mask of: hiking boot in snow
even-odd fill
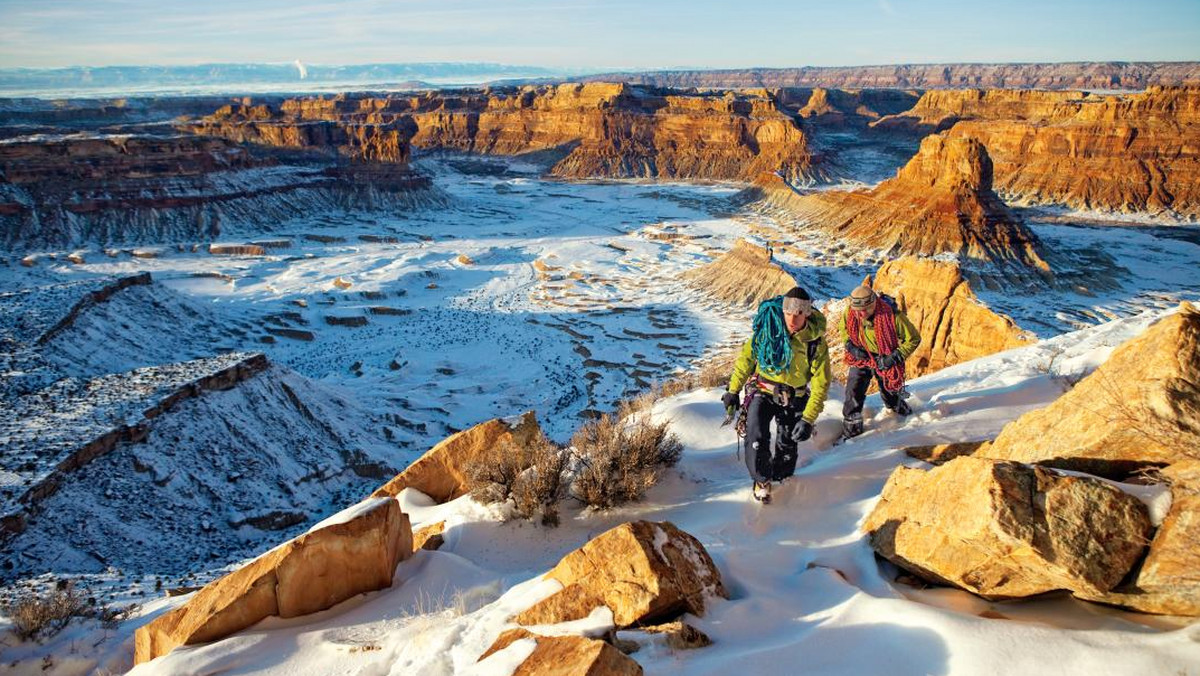
[[[756,481],[753,486],[752,493],[755,500],[763,503],[764,504],[770,504],[771,500],[771,487],[770,482],[758,482]]]
[[[861,413],[844,418],[843,429],[840,439],[842,441],[846,441],[862,434],[863,432],[863,419]]]
[[[902,417],[909,416],[912,412],[911,407],[902,399],[898,399],[896,406],[892,410],[898,415]]]

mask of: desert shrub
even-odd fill
[[[586,424],[577,431],[570,443],[580,464],[572,485],[572,494],[592,508],[607,509],[620,504],[641,499],[647,490],[659,480],[662,470],[677,463],[682,453],[682,446],[675,435],[668,433],[668,423],[655,424],[645,415],[637,415],[624,419],[606,415]]]
[[[508,442],[498,445],[467,468],[468,488],[476,499],[484,503],[512,501],[515,514],[521,518],[531,519],[540,514],[543,525],[558,525],[558,504],[565,495],[566,489],[563,477],[568,459],[567,453],[555,445],[544,436],[540,435],[530,443],[525,445]]]
[[[11,602],[5,604],[3,612],[12,619],[14,632],[23,640],[30,640],[52,636],[62,630],[76,617],[89,617],[93,615],[93,609],[89,606],[86,595],[68,583],[46,591],[26,590],[19,591]]]

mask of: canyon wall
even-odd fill
[[[758,183],[763,196],[759,206],[773,209],[806,227],[815,227],[891,256],[910,254],[927,256],[948,253],[985,262],[1012,263],[1047,276],[1050,271],[1040,253],[1037,237],[1020,223],[992,191],[992,165],[985,147],[975,140],[933,135],[924,140],[917,155],[892,178],[871,189],[848,191],[822,191],[801,195],[777,176],[767,175]]]
[[[1200,62],[1103,62],[996,64],[934,64],[710,70],[673,70],[644,73],[612,73],[579,78],[584,81],[616,81],[663,87],[739,88],[770,87],[791,87],[945,89],[972,87],[994,88],[1140,90],[1153,85],[1176,85],[1191,81],[1200,81]]]
[[[1103,212],[1140,213],[1194,220],[1200,217],[1200,86],[1152,87],[1143,93],[1123,96],[1098,96],[1079,93],[994,91],[927,92],[910,112],[881,119],[875,126],[886,129],[948,129],[947,137],[974,139],[984,144],[993,162],[995,191],[1010,203],[1056,205]]]
[[[770,95],[702,95],[615,84],[593,84],[457,91],[376,97],[295,98],[276,105],[247,103],[225,107],[189,126],[195,133],[292,149],[315,149],[356,160],[396,163],[407,162],[411,148],[430,151],[443,150],[514,156],[535,154],[552,162],[549,175],[571,178],[599,177],[673,179],[749,180],[763,171],[777,171],[797,182],[821,177],[821,166],[797,122]]]
[[[66,247],[79,245],[208,240],[221,235],[223,222],[268,225],[311,213],[368,204],[416,205],[430,198],[427,179],[408,170],[406,165],[352,165],[328,161],[283,163],[274,158],[261,156],[228,139],[191,136],[111,135],[85,134],[19,138],[0,144],[0,244],[10,249]]]

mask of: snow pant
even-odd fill
[[[865,399],[872,377],[876,380],[884,405],[895,411],[901,400],[899,392],[889,392],[885,387],[882,377],[871,368],[851,367],[848,372],[845,390],[845,396],[843,408],[843,436],[849,438],[863,433],[863,423],[862,410]]]
[[[802,413],[808,401],[808,391],[800,391],[794,396],[786,407],[778,404],[768,392],[755,393],[748,406],[746,424],[746,463],[751,477],[755,482],[777,481],[793,475],[797,462],[797,444],[792,437],[792,430],[802,419]],[[776,437],[772,447],[771,420],[776,422]]]

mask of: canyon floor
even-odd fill
[[[323,214],[253,231],[228,223],[218,243],[264,245],[263,255],[217,255],[169,245],[36,253],[23,265],[0,266],[0,308],[6,332],[21,333],[26,316],[51,324],[71,305],[62,287],[149,272],[154,282],[123,301],[124,312],[95,311],[56,338],[49,359],[78,377],[93,377],[224,353],[262,351],[278,380],[368,457],[400,469],[441,438],[484,420],[534,410],[550,437],[564,442],[585,418],[742,341],[749,330],[750,312],[711,299],[682,278],[746,237],[794,241],[776,256],[821,303],[844,296],[884,258],[736,206],[740,185],[543,181],[536,166],[500,159],[425,157],[415,164],[447,198],[448,207],[403,213]],[[912,383],[919,413],[907,422],[877,414],[864,438],[832,450],[841,398],[836,386],[801,470],[766,510],[752,502],[731,431],[719,429],[718,392],[700,391],[665,401],[658,408],[687,446],[680,468],[641,503],[605,514],[571,511],[558,530],[501,521],[503,514],[465,498],[436,508],[418,493],[404,497],[416,525],[447,519],[447,545],[402,563],[397,587],[298,621],[270,622],[211,646],[180,650],[137,673],[463,673],[499,631],[506,609],[544,593],[533,579],[590,536],[631,518],[668,519],[697,536],[714,556],[735,596],[696,622],[717,644],[690,654],[650,644],[635,656],[649,673],[767,672],[802,663],[821,673],[990,673],[998,668],[1135,673],[1186,673],[1200,662],[1200,633],[1161,621],[1066,599],[992,605],[962,592],[895,587],[856,528],[893,468],[907,459],[897,449],[916,444],[981,439],[1061,392],[1049,369],[1084,369],[1181,300],[1200,300],[1200,237],[1195,228],[1029,209],[1020,211],[1051,253],[1065,286],[1015,290],[998,284],[976,289],[983,301],[1047,341],[958,366]],[[128,669],[132,628],[178,601],[156,598],[159,578],[174,586],[206,580],[367,494],[373,481],[354,479],[333,495],[273,494],[256,509],[226,506],[247,490],[235,480],[187,507],[234,526],[231,544],[148,531],[115,544],[75,526],[86,520],[128,521],[130,516],[110,506],[129,497],[105,486],[130,470],[113,466],[66,485],[14,554],[8,577],[78,578],[112,603],[144,601],[143,614],[113,633],[68,631],[47,646],[0,646],[0,662],[34,668],[49,653],[61,673]],[[189,421],[174,433],[191,438],[225,434],[195,401],[171,416]],[[295,512],[302,517],[278,531],[239,525],[248,513]],[[192,459],[160,459],[142,483],[169,486]],[[224,408],[289,405],[235,390]],[[19,445],[16,409],[3,422],[0,456]],[[114,404],[91,415],[99,422],[121,419],[129,413]],[[236,432],[251,438],[261,433],[247,417]],[[253,443],[297,444],[298,435]],[[312,400],[340,402],[315,411]],[[6,470],[0,485],[20,479]]]

